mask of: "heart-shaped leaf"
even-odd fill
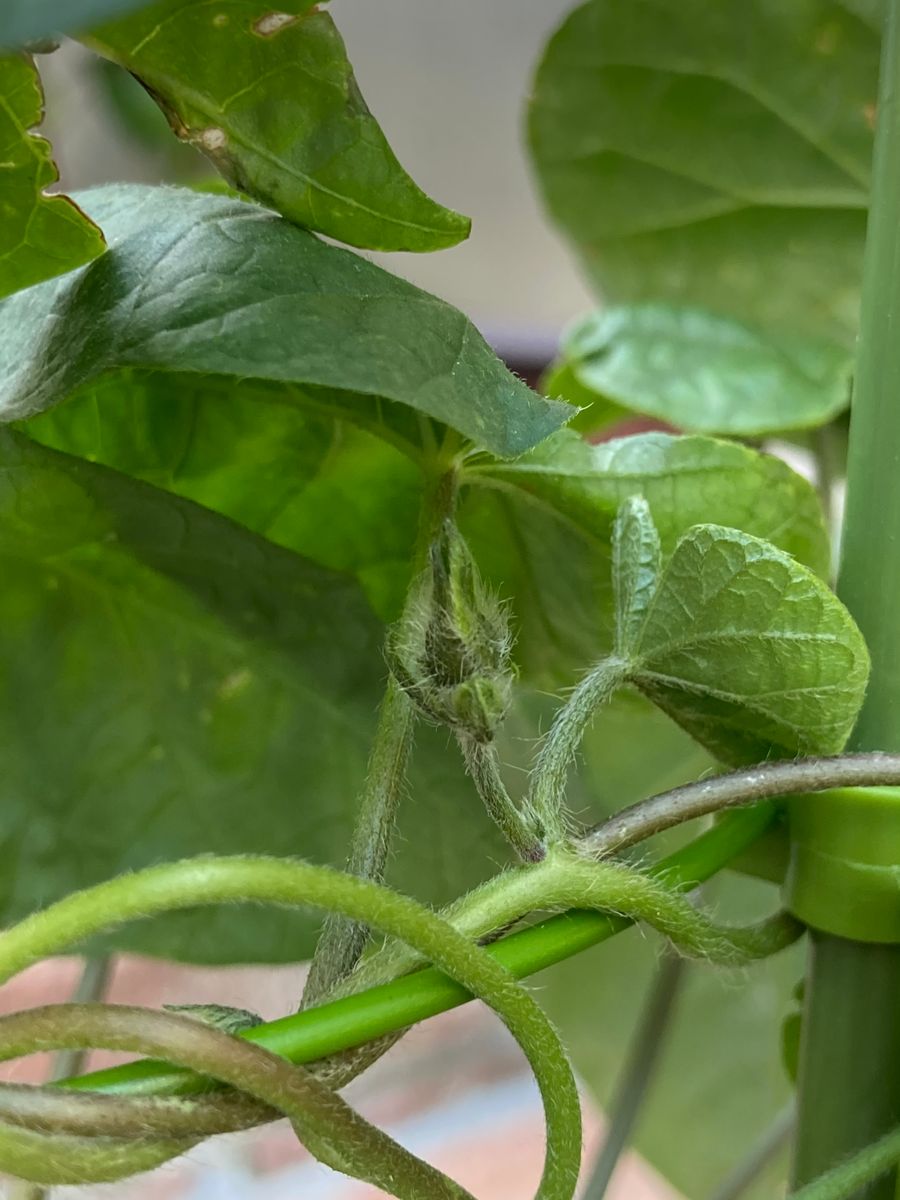
[[[654,702],[722,761],[755,763],[768,758],[837,753],[842,749],[858,715],[868,678],[869,661],[863,637],[844,606],[821,579],[770,544],[735,529],[702,524],[688,531],[677,545],[664,570],[630,650],[632,681]]]
[[[88,382],[123,367],[141,366],[306,384],[367,396],[374,416],[385,399],[445,423],[503,458],[533,446],[572,415],[568,405],[542,399],[511,375],[460,312],[368,262],[248,203],[184,190],[123,186],[89,192],[79,199],[106,232],[111,249],[87,267],[9,299],[0,306],[0,419],[18,420],[45,410]]]
[[[763,333],[741,323],[700,310],[657,304],[644,304],[607,309],[589,316],[574,325],[564,340],[563,357],[578,383],[591,392],[626,408],[657,418],[686,431],[749,437],[814,427],[828,422],[849,404],[852,356],[833,342]]]
[[[84,264],[104,250],[103,235],[74,202],[64,195],[45,195],[44,190],[59,178],[48,141],[29,132],[43,119],[43,97],[37,72],[29,58],[19,55],[0,56],[0,168],[2,172],[2,198],[0,202],[0,297]]]
[[[340,36],[330,16],[310,0],[223,0],[213,8],[204,0],[159,0],[139,11],[92,32],[87,44],[137,77],[163,109],[176,134],[205,153],[233,187],[279,211],[290,220],[356,246],[382,250],[428,251],[454,245],[469,234],[470,220],[431,201],[403,170],[362,98]]]
[[[535,82],[530,117],[530,144],[545,204],[575,246],[603,295],[616,303],[652,300],[702,307],[770,330],[808,335],[852,346],[858,319],[858,295],[869,188],[879,43],[870,3],[842,7],[829,0],[784,5],[770,0],[684,0],[676,5],[660,0],[588,0],[568,16],[548,45]]]

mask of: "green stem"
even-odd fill
[[[559,840],[565,833],[565,793],[568,772],[587,728],[599,707],[608,701],[628,677],[629,664],[624,659],[610,657],[596,664],[581,680],[565,704],[558,712],[538,756],[532,776],[526,805],[539,821],[551,840]]]
[[[391,675],[383,699],[346,869],[350,873],[364,879],[379,880],[383,878],[412,747],[414,724],[413,706],[403,690]],[[314,1006],[333,990],[334,986],[349,975],[358,963],[370,934],[365,922],[351,921],[335,913],[329,913],[324,922],[303,994],[302,1007]]]
[[[348,872],[364,879],[382,880],[384,874],[413,743],[416,710],[393,674],[389,676],[380,711],[346,866]],[[358,964],[368,939],[368,926],[363,922],[353,922],[335,913],[326,915],[302,996],[301,1009],[319,1004]],[[456,445],[448,436],[446,453],[442,456],[432,444],[419,516],[418,531],[406,601],[407,614],[421,572],[425,569],[431,545],[443,521],[454,512],[457,494],[457,471],[449,464]],[[424,418],[423,432],[433,440],[432,424]]]
[[[415,1157],[357,1114],[345,1101],[302,1068],[290,1064],[262,1049],[188,1017],[127,1006],[86,1004],[33,1009],[0,1018],[0,1058],[9,1059],[41,1049],[85,1049],[94,1047],[161,1056],[234,1087],[241,1093],[287,1116],[301,1141],[323,1164],[383,1189],[400,1200],[473,1200],[470,1194],[440,1172]],[[0,1153],[5,1170],[41,1173],[60,1182],[109,1181],[135,1173],[127,1159],[133,1150],[138,1170],[145,1169],[145,1156],[154,1149],[154,1141],[145,1129],[137,1136],[120,1136],[113,1125],[112,1136],[82,1137],[45,1132],[46,1166],[35,1162],[34,1145],[42,1136],[33,1132],[25,1161],[21,1163],[22,1129],[0,1127]],[[160,1138],[157,1144],[160,1161],[190,1147],[195,1139]],[[53,1156],[63,1160],[61,1177]],[[127,1103],[120,1101],[123,1117],[127,1120]]]
[[[882,50],[872,188],[863,278],[861,322],[848,458],[847,500],[837,589],[864,634],[872,657],[872,673],[864,706],[849,748],[900,751],[900,621],[896,615],[900,589],[900,223],[900,0],[888,0]],[[846,943],[834,937],[814,938],[799,1079],[799,1114],[793,1176],[795,1185],[803,1185],[863,1146],[872,1143],[900,1121],[900,1040],[892,1031],[900,986],[900,948]],[[867,1200],[894,1200],[895,1171],[865,1193]]]
[[[240,1035],[300,1064],[316,1061],[390,1034],[469,1001],[472,995],[433,966],[404,977],[249,1030]],[[552,917],[498,942],[485,951],[519,980],[605,941],[633,924],[628,919],[587,911],[573,911]],[[766,804],[726,816],[719,824],[676,853],[658,862],[651,872],[672,887],[690,890],[713,875],[748,847],[771,825],[775,811]],[[96,1091],[142,1095],[189,1093],[204,1089],[204,1080],[161,1063],[144,1060],[67,1081],[66,1087]]]
[[[856,1196],[877,1194],[870,1190],[862,1191],[888,1174],[893,1174],[900,1157],[900,1129],[895,1129],[878,1141],[860,1152],[852,1158],[799,1190],[791,1193],[788,1200],[851,1200]]]
[[[492,742],[479,742],[463,733],[458,739],[465,764],[488,813],[522,861],[536,863],[545,857],[547,850],[540,825],[518,809],[508,792],[502,778],[496,745]]]
[[[113,955],[101,955],[85,959],[81,977],[71,998],[73,1003],[80,1003],[103,1000],[112,977],[115,961]],[[84,1065],[85,1053],[77,1051],[62,1051],[54,1061],[51,1077],[52,1081],[58,1081],[81,1073]]]
[[[114,958],[111,954],[85,958],[81,975],[71,999],[76,1003],[99,1001],[104,996],[113,972]],[[50,1080],[56,1082],[81,1074],[86,1058],[86,1051],[79,1049],[62,1051],[55,1056]],[[23,1184],[21,1190],[13,1195],[12,1200],[46,1200],[50,1192],[40,1185]]]
[[[610,1122],[581,1200],[604,1200],[621,1156],[627,1145],[663,1050],[685,971],[685,960],[668,950],[657,968],[638,1028],[630,1046],[627,1062],[610,1107]]]
[[[900,1063],[900,1023],[897,1019],[897,1004],[900,993],[900,949],[890,945],[864,944],[814,932],[810,938],[810,970],[802,1029],[800,1089],[798,1099],[798,1122],[803,1135],[796,1140],[793,1170],[796,1185],[813,1180],[831,1166],[872,1141],[873,1127],[883,1133],[883,1124],[900,1115],[900,1074],[889,1065]],[[885,1179],[870,1195],[893,1200],[894,1183]]]
[[[469,992],[484,999],[502,1019],[521,1046],[537,1080],[546,1118],[545,1166],[537,1196],[543,1200],[569,1200],[577,1183],[581,1145],[580,1105],[574,1079],[551,1023],[529,993],[515,986],[501,965],[450,924],[417,902],[377,884],[339,872],[293,860],[244,856],[218,859],[197,859],[139,871],[69,896],[7,930],[0,942],[0,979],[7,980],[30,963],[122,922],[199,904],[258,901],[288,906],[313,906],[336,910],[353,920],[365,920],[389,936],[406,942]],[[306,1090],[312,1098],[335,1094],[304,1072]],[[26,1029],[33,1012],[0,1019],[0,1032],[14,1030],[18,1019]],[[416,1200],[431,1194],[411,1186],[398,1191],[394,1183],[391,1193]],[[248,1091],[260,1100],[284,1108],[254,1082]],[[318,1157],[335,1164],[327,1144],[321,1141],[311,1146]],[[240,1078],[215,1068],[211,1075],[242,1088]],[[22,1035],[26,1049],[4,1046],[8,1055],[41,1049]],[[195,1070],[204,1070],[189,1060],[187,1046],[179,1055]],[[358,1174],[367,1160],[363,1154],[350,1173]],[[369,1151],[377,1149],[369,1126]],[[201,1027],[221,1041],[222,1033]],[[301,1119],[294,1110],[288,1111],[293,1122]],[[236,1047],[245,1044],[239,1039],[228,1038]],[[177,1018],[187,1028],[191,1019]],[[327,1137],[327,1121],[321,1136]]]

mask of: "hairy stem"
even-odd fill
[[[415,723],[415,709],[404,689],[391,672],[388,679],[369,760],[346,867],[347,871],[364,879],[382,881],[396,822],[396,816],[409,764]],[[405,607],[407,616],[433,541],[443,521],[452,515],[456,505],[458,486],[457,469],[450,464],[456,441],[448,438],[446,451],[438,452],[431,423],[423,417],[422,432],[431,441],[430,472],[426,476]],[[334,912],[326,916],[303,993],[300,1009],[312,1007],[321,1002],[357,965],[369,936],[365,921],[353,922]]]
[[[900,1130],[893,1130],[877,1142],[798,1190],[791,1193],[788,1200],[847,1200],[860,1194],[860,1190],[880,1179],[895,1167],[900,1159]]]
[[[415,719],[412,703],[391,675],[383,700],[347,864],[346,871],[361,878],[379,881],[383,879],[400,799],[405,781],[412,744]],[[330,912],[324,922],[303,993],[301,1008],[314,1006],[333,990],[334,986],[349,975],[358,963],[370,933],[365,922],[349,920]]]
[[[432,966],[395,979],[397,963],[389,961],[383,977],[377,971],[367,977],[365,963],[358,977],[366,990],[331,1001],[327,1004],[246,1030],[238,1036],[263,1045],[295,1062],[310,1063],[376,1040],[471,1000],[471,993]],[[505,938],[484,949],[515,978],[523,978],[603,942],[630,926],[629,918],[581,910],[559,914]],[[774,809],[760,806],[745,812],[728,814],[718,825],[649,869],[652,876],[665,879],[668,886],[688,891],[713,875],[765,833],[774,818]],[[66,1087],[131,1095],[190,1094],[205,1087],[201,1078],[152,1061],[142,1061],[66,1081]],[[529,869],[521,868],[501,876],[511,888],[527,890],[531,885],[523,879]],[[494,901],[478,901],[484,919]],[[548,868],[544,863],[530,869],[537,872]]]
[[[851,786],[900,786],[900,755],[870,752],[765,764],[681,786],[621,810],[588,832],[578,843],[584,851],[600,856],[617,852],[686,821],[728,809],[756,804],[766,799]]]
[[[564,798],[568,773],[586,730],[598,708],[607,701],[627,681],[629,665],[625,659],[610,657],[600,662],[585,675],[558,713],[539,753],[532,776],[526,805],[541,822],[552,840],[561,840],[565,835],[567,822]]]
[[[541,861],[546,854],[545,832],[538,819],[529,819],[529,814],[519,810],[509,794],[503,781],[496,747],[493,742],[480,742],[462,733],[458,739],[466,767],[489,814],[521,860],[534,863]]]
[[[73,1003],[81,1003],[98,1001],[104,998],[114,970],[114,957],[110,955],[101,955],[85,959],[81,976],[71,998]],[[51,1081],[57,1081],[82,1073],[86,1055],[81,1051],[62,1051],[55,1059],[51,1075]]]
[[[384,1189],[401,1200],[472,1200],[470,1194],[438,1171],[422,1162],[354,1112],[344,1100],[301,1068],[291,1065],[265,1050],[185,1016],[116,1005],[63,1005],[27,1011],[0,1019],[0,1056],[7,1059],[42,1049],[59,1048],[83,1049],[97,1047],[157,1055],[230,1085],[288,1117],[300,1139],[320,1161],[344,1173]],[[101,1178],[114,1178],[106,1166],[112,1148],[118,1164],[128,1167],[119,1147],[110,1147],[109,1141],[128,1140],[115,1131],[93,1143]],[[78,1145],[78,1176],[88,1181],[90,1167],[88,1147]],[[135,1147],[144,1154],[150,1142],[145,1131]],[[16,1171],[15,1152],[2,1165]],[[47,1135],[47,1151],[53,1154],[55,1136]],[[59,1148],[73,1151],[73,1142],[67,1139]],[[170,1150],[171,1137],[162,1143],[161,1153]],[[0,1127],[0,1154],[4,1148],[4,1131]]]
[[[684,975],[685,960],[668,950],[657,967],[639,1024],[629,1049],[628,1057],[609,1109],[610,1119],[602,1145],[591,1170],[582,1200],[603,1200],[621,1157],[627,1145],[664,1047]]]
[[[0,978],[6,979],[35,960],[124,921],[200,904],[255,901],[291,906],[316,906],[337,911],[350,919],[363,920],[390,936],[407,942],[468,991],[483,998],[497,1013],[520,1043],[535,1074],[544,1104],[547,1129],[545,1168],[538,1194],[541,1200],[569,1200],[576,1184],[580,1160],[580,1107],[573,1077],[554,1030],[538,1005],[485,950],[479,948],[447,922],[415,902],[379,885],[332,870],[295,861],[242,856],[223,859],[199,859],[140,871],[70,896],[8,930],[0,942]],[[255,1089],[253,1094],[268,1102],[267,1096]]]
[[[80,977],[72,996],[72,1002],[79,1003],[102,1000],[110,981],[114,965],[114,958],[110,955],[101,955],[85,959]],[[81,1074],[87,1056],[85,1050],[63,1050],[55,1056],[50,1077],[51,1081],[59,1081]],[[15,1196],[13,1200],[45,1200],[49,1194],[47,1190],[40,1186],[23,1185],[22,1191]],[[3,1097],[0,1093],[0,1114],[2,1114]],[[26,1089],[29,1093],[34,1089]]]

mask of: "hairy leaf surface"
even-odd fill
[[[869,186],[879,41],[862,3],[841,5],[831,0],[728,0],[714,5],[698,0],[673,5],[664,0],[588,0],[565,20],[549,44],[537,74],[530,116],[530,140],[538,178],[548,210],[574,244],[603,295],[616,302],[663,300],[704,308],[767,328],[813,335],[851,345],[857,327],[858,295]]]
[[[671,553],[678,538],[692,525],[711,519],[769,540],[819,573],[827,571],[830,552],[817,495],[811,485],[779,460],[735,444],[697,436],[681,437],[652,433],[591,446],[570,431],[562,431],[513,463],[489,462],[468,468],[473,485],[463,516],[483,568],[513,601],[521,632],[520,649],[526,671],[549,684],[567,678],[609,647],[612,629],[611,530],[619,506],[629,495],[643,495],[649,503],[665,554]]]
[[[540,398],[507,371],[465,317],[455,309],[347,251],[325,243],[268,212],[241,201],[180,190],[119,185],[86,193],[80,201],[106,232],[111,249],[87,267],[8,299],[0,308],[0,419],[18,420],[46,410],[87,383],[117,369],[137,366],[306,384],[368,396],[373,414],[384,399],[445,423],[501,457],[515,455],[532,446],[572,415],[569,406]]]
[[[43,119],[43,96],[37,71],[30,59],[21,55],[0,56],[0,297],[78,267],[104,251],[103,235],[74,202],[64,195],[48,195],[43,191],[59,178],[48,141],[30,132]]]
[[[613,527],[613,555],[612,572],[615,601],[615,652],[624,657],[631,655],[637,643],[650,605],[658,587],[661,562],[661,552],[659,536],[651,516],[649,506],[643,497],[631,496],[620,508]]]
[[[756,763],[768,759],[840,752],[858,716],[868,677],[869,659],[862,636],[843,604],[816,575],[770,544],[734,529],[702,524],[684,534],[665,567],[631,652],[636,664],[631,677],[644,693],[722,761]]]
[[[273,208],[292,221],[356,246],[382,250],[429,251],[456,244],[469,234],[470,220],[437,204],[421,191],[400,165],[361,96],[341,38],[330,16],[310,0],[224,0],[162,0],[92,32],[87,44],[134,74],[161,106],[177,135],[202,151],[235,188]]]
[[[627,409],[653,416],[685,431],[751,437],[815,427],[831,420],[849,404],[852,354],[832,342],[762,333],[747,325],[700,310],[653,304],[611,308],[588,316],[573,326],[564,340],[563,355],[576,380],[588,390]]]

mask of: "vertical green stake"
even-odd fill
[[[838,591],[860,626],[871,651],[873,666],[868,695],[850,749],[900,751],[900,95],[900,0],[887,0],[879,93],[872,193],[865,258],[860,335],[850,439],[847,502]],[[794,1185],[804,1184],[900,1123],[900,947],[851,941],[824,933],[813,936],[800,1072],[798,1127],[794,1158]],[[893,1200],[897,1194],[896,1171],[860,1193],[858,1200]]]

